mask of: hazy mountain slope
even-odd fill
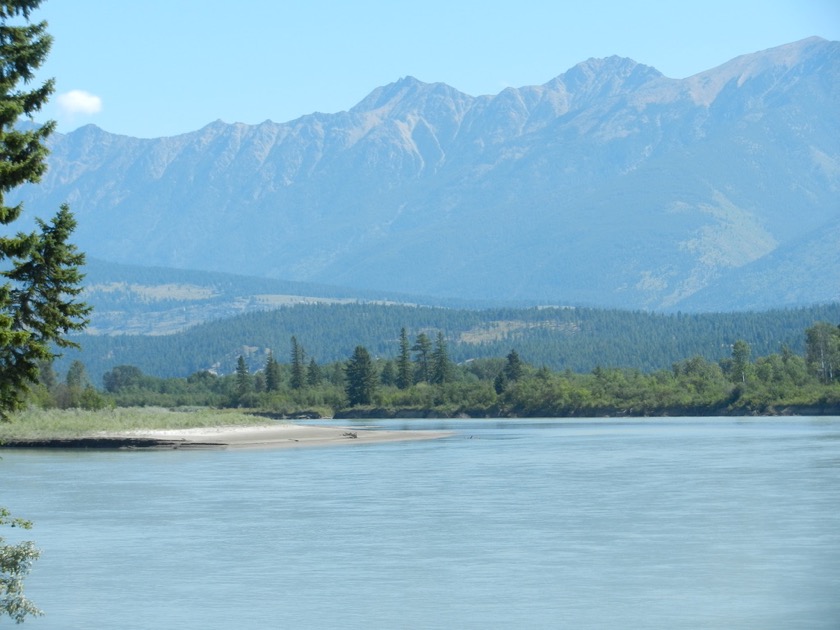
[[[494,303],[407,295],[395,292],[352,290],[340,287],[214,272],[116,264],[89,257],[85,266],[84,291],[80,298],[93,308],[86,331],[87,335],[166,335],[176,333],[202,323],[231,317],[245,313],[303,304],[338,304],[363,303],[417,305],[467,309],[525,305]]]
[[[251,126],[218,122],[183,136],[144,140],[112,135],[91,126],[54,139],[49,171],[42,184],[22,193],[32,208],[50,208],[68,200],[79,220],[78,245],[94,256],[120,262],[204,269],[429,295],[678,309],[763,307],[814,302],[838,293],[837,258],[826,241],[824,265],[814,264],[802,242],[830,231],[840,215],[840,44],[815,38],[743,57],[685,80],[667,79],[654,69],[619,57],[588,60],[541,86],[507,89],[495,96],[471,97],[443,84],[426,84],[409,77],[375,90],[347,113],[309,115],[288,123]],[[778,292],[779,274],[809,277],[797,291]]]

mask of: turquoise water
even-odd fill
[[[367,423],[382,427],[449,428],[456,434],[443,440],[291,450],[113,452],[3,451],[0,503],[37,524],[29,533],[44,552],[27,581],[27,593],[48,615],[25,623],[33,629],[410,628],[682,628],[837,629],[840,625],[840,418],[768,420],[702,419],[651,420],[425,421]],[[17,531],[6,528],[3,534],[14,541]]]

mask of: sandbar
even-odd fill
[[[185,449],[204,448],[287,448],[342,445],[356,445],[389,442],[439,439],[450,436],[451,432],[423,430],[387,430],[324,426],[316,426],[278,423],[273,425],[212,427],[204,428],[153,430],[139,430],[96,436],[105,440],[112,439],[116,442],[127,439],[138,440],[138,444],[148,441],[148,447]]]

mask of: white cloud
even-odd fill
[[[99,113],[102,109],[102,101],[100,97],[92,94],[83,90],[72,90],[58,96],[56,102],[63,113],[71,115],[74,114],[85,114],[89,115]]]

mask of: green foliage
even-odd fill
[[[309,387],[317,387],[321,384],[323,377],[321,369],[313,357],[311,358],[307,369],[306,382]]]
[[[50,223],[37,218],[37,231],[0,237],[0,259],[4,281],[0,286],[0,419],[8,419],[8,413],[22,407],[27,390],[38,380],[39,364],[53,357],[54,348],[76,347],[66,336],[85,327],[90,308],[76,301],[82,278],[79,268],[85,259],[68,240],[77,225],[68,207],[63,205]],[[9,192],[23,184],[38,183],[46,168],[46,139],[56,126],[52,122],[37,128],[22,129],[18,124],[20,117],[32,118],[42,107],[53,90],[52,79],[31,90],[20,89],[33,81],[36,72],[46,59],[52,40],[46,31],[46,22],[29,23],[30,12],[41,3],[35,0],[4,1],[0,7],[0,226],[8,226],[18,219],[23,205],[5,206],[4,199]]]
[[[516,350],[511,350],[511,352],[507,355],[504,370],[504,375],[508,381],[516,381],[523,377],[525,366]]]
[[[280,365],[274,357],[273,352],[270,350],[268,356],[264,370],[265,376],[265,390],[268,392],[275,392],[280,389],[281,379]]]
[[[818,322],[806,330],[806,359],[809,369],[824,383],[830,383],[836,380],[840,380],[840,327],[824,322]]]
[[[306,383],[305,374],[305,352],[298,342],[296,336],[291,336],[291,373],[290,384],[293,389],[302,389]]]
[[[241,406],[246,405],[246,397],[251,390],[252,386],[249,370],[243,356],[240,355],[237,362],[235,400],[236,404]]]
[[[410,350],[406,328],[402,327],[400,332],[399,345],[399,352],[396,360],[397,362],[396,386],[400,389],[407,389],[413,382],[411,367]]]
[[[105,390],[111,393],[115,393],[125,389],[138,386],[142,381],[143,375],[140,369],[134,366],[121,365],[114,368],[108,372],[103,376],[103,382]]]
[[[685,314],[665,315],[642,312],[577,308],[503,309],[466,310],[374,304],[308,304],[249,314],[199,325],[177,334],[146,337],[138,335],[104,336],[80,335],[73,338],[83,346],[81,353],[71,349],[55,363],[57,371],[66,371],[72,360],[83,360],[97,385],[105,372],[118,365],[135,365],[147,374],[163,377],[183,377],[210,368],[221,374],[234,373],[238,356],[244,353],[252,372],[262,369],[269,350],[285,356],[292,335],[321,366],[348,358],[356,345],[364,345],[373,356],[399,359],[401,327],[412,341],[422,332],[429,337],[445,329],[449,359],[455,364],[505,357],[513,348],[532,365],[584,373],[600,366],[636,368],[645,372],[671,368],[674,363],[696,355],[714,362],[731,357],[732,345],[740,338],[750,345],[753,358],[779,352],[785,345],[800,356],[806,351],[803,330],[819,321],[840,322],[840,304],[754,313]]]
[[[384,361],[380,370],[380,381],[383,386],[392,386],[396,384],[396,370],[393,361]]]
[[[23,580],[28,574],[34,561],[40,556],[40,552],[32,541],[23,541],[15,544],[7,543],[4,537],[0,535],[0,616],[7,615],[18,623],[23,622],[27,616],[38,616],[43,614],[32,602],[25,597],[23,590]],[[18,518],[13,518],[6,508],[0,507],[0,526],[9,526],[14,528],[29,529],[33,526],[31,522]]]
[[[743,340],[739,339],[733,345],[732,351],[731,376],[734,383],[746,383],[747,379],[751,372],[750,363],[751,347]]]
[[[11,422],[0,424],[0,442],[10,440],[33,440],[49,438],[76,438],[99,433],[118,433],[130,431],[226,426],[253,426],[260,423],[254,416],[235,410],[218,410],[201,407],[173,409],[149,406],[145,407],[121,407],[105,410],[84,410],[80,409],[58,410],[28,409],[14,415]]]
[[[448,353],[446,342],[442,332],[438,332],[436,339],[435,346],[431,356],[431,363],[430,382],[439,385],[443,385],[451,380],[451,364]]]
[[[371,404],[376,387],[376,371],[369,353],[363,346],[357,346],[346,367],[346,389],[347,401],[350,406],[365,405]]]
[[[276,364],[270,350],[263,370],[251,375],[244,355],[239,355],[235,373],[220,376],[202,369],[185,379],[151,377],[130,366],[119,366],[105,374],[106,394],[61,384],[48,388],[42,384],[37,404],[47,407],[50,394],[56,406],[97,408],[96,404],[177,406],[196,405],[253,407],[288,416],[332,415],[350,406],[372,406],[403,413],[484,416],[650,415],[760,413],[780,413],[791,408],[812,409],[816,414],[839,410],[840,382],[822,382],[823,373],[789,348],[752,359],[750,344],[737,339],[718,362],[698,354],[674,362],[669,368],[646,372],[632,367],[595,367],[591,372],[553,371],[546,366],[535,369],[522,360],[518,349],[509,350],[505,357],[473,359],[457,364],[448,360],[448,345],[440,331],[429,357],[431,382],[421,381],[402,388],[398,385],[398,366],[403,351],[402,334],[392,342],[396,358],[378,358],[375,362],[366,347],[357,345],[350,360],[319,365],[311,358],[305,388],[291,387],[291,366]],[[74,365],[68,373],[68,382],[83,383],[84,366]],[[275,390],[267,386],[272,379],[279,384]]]
[[[416,365],[415,374],[415,382],[430,382],[431,378],[430,357],[432,346],[431,342],[426,334],[421,331],[417,337],[414,345],[411,350],[416,353],[415,358]]]

